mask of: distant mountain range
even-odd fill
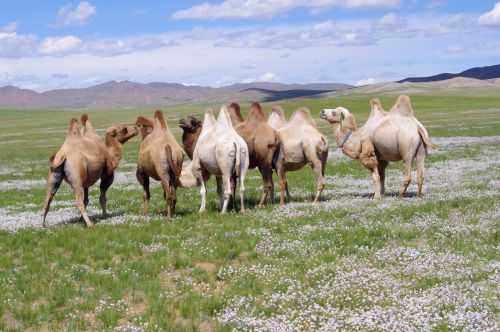
[[[425,77],[415,77],[407,78],[397,82],[388,82],[369,85],[356,88],[346,84],[332,83],[298,84],[287,84],[268,82],[241,83],[217,88],[202,86],[190,86],[174,83],[151,83],[145,84],[127,81],[113,81],[85,88],[53,90],[41,93],[31,90],[23,89],[12,86],[0,87],[0,109],[37,109],[60,108],[74,109],[97,108],[156,107],[187,103],[222,102],[235,101],[275,101],[292,98],[332,96],[351,94],[368,94],[373,95],[407,93],[435,93],[436,91],[457,93],[466,89],[472,89],[486,91],[497,91],[500,86],[500,65],[473,68],[456,74],[446,73]]]
[[[329,92],[342,90],[352,87],[345,84],[330,83],[308,84],[290,84],[259,82],[232,85],[218,88],[199,86],[190,86],[174,83],[152,83],[144,84],[127,81],[113,81],[86,88],[53,90],[41,93],[32,90],[22,89],[12,86],[0,87],[0,108],[30,109],[53,108],[108,108],[162,106],[186,103],[236,100],[273,101],[286,98],[309,97]]]
[[[500,65],[494,65],[492,66],[478,67],[466,70],[460,73],[452,74],[454,73],[444,73],[432,76],[424,77],[414,77],[403,79],[397,83],[403,83],[408,82],[413,83],[434,82],[447,80],[460,77],[466,78],[470,78],[482,80],[488,80],[493,79],[500,78]]]

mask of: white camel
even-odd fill
[[[198,139],[193,155],[193,161],[192,170],[194,175],[201,185],[200,193],[201,197],[200,213],[206,211],[206,182],[211,174],[222,179],[222,186],[219,186],[223,192],[223,200],[221,213],[226,213],[229,201],[235,190],[237,181],[239,178],[240,192],[241,212],[245,211],[244,199],[245,187],[245,179],[249,164],[249,154],[247,145],[243,139],[237,134],[232,125],[227,107],[223,106],[216,121],[211,110],[207,111],[205,115],[202,130]]]
[[[285,205],[285,191],[289,200],[290,198],[286,173],[289,171],[296,171],[301,169],[308,164],[310,164],[316,176],[316,182],[317,188],[314,200],[314,204],[318,202],[325,186],[325,171],[328,154],[328,143],[326,137],[318,130],[315,122],[307,108],[300,108],[293,114],[289,122],[286,121],[283,109],[278,106],[274,106],[268,120],[268,124],[277,131],[281,142],[280,150],[275,166],[280,182],[280,205]]]
[[[400,96],[390,112],[385,112],[379,100],[375,99],[371,101],[371,114],[365,125],[358,129],[354,116],[346,108],[340,107],[333,109],[325,109],[320,113],[320,117],[330,122],[333,126],[338,146],[342,149],[344,153],[353,159],[359,159],[364,166],[370,170],[374,181],[375,189],[375,198],[379,199],[385,193],[385,171],[389,162],[404,161],[405,175],[400,191],[400,196],[404,196],[411,181],[411,166],[415,159],[417,167],[418,196],[422,196],[425,168],[424,164],[428,149],[436,146],[431,143],[427,130],[416,118],[409,96]]]

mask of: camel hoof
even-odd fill
[[[86,224],[87,228],[91,229],[95,227],[96,226],[92,223],[88,223],[90,224]]]

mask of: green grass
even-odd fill
[[[303,325],[296,318],[310,310],[321,317],[312,307],[335,308],[348,312],[379,306],[383,308],[395,305],[398,296],[403,299],[416,292],[431,292],[441,287],[458,287],[457,300],[451,304],[435,304],[444,317],[432,327],[437,331],[453,330],[456,326],[445,317],[457,307],[463,307],[459,298],[470,290],[464,284],[483,285],[474,296],[476,306],[496,319],[495,294],[499,289],[488,280],[495,280],[495,270],[488,265],[498,261],[499,221],[493,210],[498,208],[499,193],[489,193],[490,181],[499,181],[500,173],[496,168],[480,171],[471,169],[460,183],[449,184],[451,190],[442,189],[443,199],[410,199],[402,201],[388,196],[382,204],[363,197],[349,196],[342,184],[344,178],[365,182],[369,175],[357,162],[345,158],[329,162],[327,171],[330,181],[325,196],[327,201],[316,208],[300,202],[309,201],[314,189],[313,173],[309,168],[288,175],[295,203],[283,211],[271,205],[261,210],[254,209],[260,193],[260,181],[256,170],[249,173],[247,202],[253,210],[244,215],[233,213],[221,217],[216,210],[216,197],[213,180],[209,186],[209,213],[198,215],[199,197],[197,189],[178,190],[178,215],[171,222],[156,213],[149,219],[132,220],[120,225],[101,224],[89,231],[80,222],[45,229],[27,229],[12,233],[0,232],[0,330],[112,330],[117,327],[138,326],[145,330],[195,331],[208,326],[217,331],[244,330],[251,326],[236,319],[225,321],[220,315],[233,307],[239,317],[261,317],[264,322],[282,314],[302,330],[315,330],[314,325]],[[0,182],[11,180],[38,180],[46,176],[49,157],[64,140],[64,132],[71,117],[78,117],[82,112],[0,110],[0,166],[10,171],[0,173]],[[499,135],[498,112],[491,111],[500,108],[500,98],[484,98],[448,96],[416,96],[412,99],[419,118],[426,126],[432,137],[473,136],[478,137]],[[369,113],[367,97],[342,97],[332,99],[292,100],[281,103],[289,116],[298,107],[308,105],[316,118],[323,107],[345,106],[355,114],[360,125]],[[40,211],[44,196],[43,187],[0,190],[0,208],[8,208],[12,213]],[[474,160],[500,151],[498,143],[487,146],[474,144],[431,155],[427,161],[428,168],[462,160]],[[128,189],[113,185],[109,194],[109,210],[126,216],[140,214],[142,210],[142,193],[140,187]],[[395,248],[413,248],[432,261],[440,262],[440,255],[451,254],[459,257],[426,270],[412,270],[412,263],[378,259],[379,255]],[[133,122],[138,115],[152,115],[152,110],[124,110],[88,110],[95,127],[102,129],[115,122]],[[180,132],[176,125],[180,117],[192,113],[201,116],[204,107],[218,105],[188,105],[164,109],[172,129],[179,138]],[[350,271],[351,267],[360,273],[348,286],[338,286],[338,293],[320,292],[322,286]],[[126,145],[122,170],[133,172],[139,144],[138,138]],[[162,212],[165,206],[159,186],[154,184],[151,211]],[[389,280],[396,280],[402,295],[390,296],[395,290],[375,278],[378,273]],[[55,201],[71,203],[73,196],[64,184]],[[318,119],[320,127],[334,144],[329,126]],[[97,208],[97,188],[92,188],[91,207]],[[382,101],[388,110],[396,98],[385,96]],[[369,278],[371,273],[373,280],[366,285],[356,284],[357,279]],[[446,197],[455,190],[464,190],[464,197]],[[232,301],[247,299],[249,307],[239,306]],[[391,165],[391,172],[399,172],[400,164]],[[272,299],[272,294],[283,296],[280,300]],[[398,185],[392,177],[391,190]],[[366,268],[370,269],[366,276],[361,272]],[[306,296],[306,289],[315,291]],[[364,193],[372,191],[369,184]]]

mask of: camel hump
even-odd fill
[[[277,115],[280,119],[285,120],[285,113],[283,108],[279,105],[273,105],[271,111],[273,113]]]
[[[163,112],[159,110],[156,110],[154,114],[154,118],[157,120],[162,130],[167,128],[167,124],[165,119],[164,116]]]
[[[84,127],[89,119],[88,115],[86,113],[82,115],[80,120],[83,126],[84,124]]]
[[[401,115],[401,116],[414,117],[415,115],[410,97],[405,95],[403,95],[399,97],[396,103],[392,109],[391,108],[391,113],[393,113]]]
[[[379,98],[374,98],[370,100],[370,104],[372,109],[384,110],[381,102]]]
[[[68,136],[81,136],[81,134],[79,128],[78,120],[74,118],[73,117],[70,121],[68,130],[67,135]]]
[[[154,122],[152,119],[141,116],[139,116],[136,120],[136,125],[140,126],[149,127],[154,127]]]
[[[231,128],[232,126],[231,118],[230,118],[227,106],[222,106],[218,116],[217,123],[220,126],[226,128]]]
[[[229,105],[228,110],[229,114],[231,118],[232,123],[237,124],[245,121],[241,113],[241,108],[239,104],[235,102],[234,102]]]
[[[309,124],[314,127],[316,127],[316,123],[312,117],[309,109],[305,107],[301,107],[292,115],[291,122],[299,121],[300,122],[305,122]]]
[[[262,109],[261,105],[257,102],[253,102],[255,103],[252,103],[248,117],[249,120],[252,120],[264,122],[266,121],[266,116]]]

